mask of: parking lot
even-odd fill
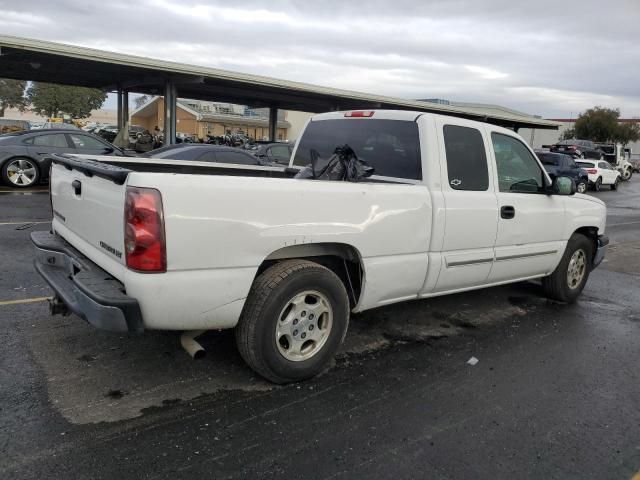
[[[153,478],[174,473],[176,478],[270,478],[285,474],[291,478],[469,478],[480,477],[547,478],[631,478],[640,468],[640,375],[638,370],[640,321],[640,176],[612,191],[593,193],[608,204],[607,232],[613,242],[604,263],[592,275],[581,299],[574,305],[563,305],[543,299],[538,282],[525,283],[381,308],[353,317],[344,347],[331,369],[312,381],[280,387],[261,380],[240,360],[231,331],[207,333],[202,340],[209,354],[195,362],[180,348],[177,333],[152,331],[137,337],[98,331],[76,317],[49,317],[46,299],[51,293],[33,269],[29,232],[48,228],[50,212],[46,187],[27,192],[0,191],[0,244],[5,262],[0,282],[1,341],[0,358],[0,478]],[[474,365],[466,363],[473,356],[480,361]]]

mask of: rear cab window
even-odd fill
[[[485,191],[489,189],[489,178],[485,146],[481,132],[475,128],[453,125],[444,125],[443,130],[449,185],[456,190]]]
[[[335,148],[346,144],[353,149],[358,158],[374,168],[373,177],[378,176],[412,180],[422,180],[422,172],[418,125],[415,121],[382,119],[360,119],[347,118],[318,120],[309,122],[301,138],[293,160],[293,166],[306,167],[311,164],[311,153],[314,149],[319,154],[318,168],[324,166],[334,153]]]

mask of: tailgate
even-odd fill
[[[126,187],[125,183],[129,170],[94,161],[56,157],[53,161],[50,182],[55,231],[89,258],[116,277],[121,269],[113,268],[114,264],[125,265],[124,246],[124,208]]]

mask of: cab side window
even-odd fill
[[[543,191],[544,183],[544,175],[538,163],[527,147],[519,140],[511,136],[497,133],[491,133],[492,142],[495,154],[499,185],[500,192],[537,193]]]
[[[489,185],[487,161],[484,142],[480,131],[474,128],[450,125],[444,125],[443,132],[446,155],[449,185],[456,190],[486,191]]]

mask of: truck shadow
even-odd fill
[[[46,375],[49,398],[53,406],[71,423],[79,424],[116,421],[139,416],[143,410],[178,403],[223,390],[264,391],[277,388],[263,380],[246,367],[236,349],[233,331],[211,331],[199,338],[207,353],[204,359],[193,361],[179,345],[179,332],[149,332],[139,336],[117,334],[95,330],[76,317],[72,316],[39,322],[29,338],[30,347],[34,357]],[[359,356],[405,342],[427,342],[439,338],[471,333],[488,326],[515,319],[523,320],[530,311],[548,306],[547,300],[541,297],[540,287],[532,282],[387,306],[352,316],[350,328],[338,358]],[[336,368],[348,368],[345,362],[340,362]],[[41,314],[43,318],[47,315],[43,304]]]

